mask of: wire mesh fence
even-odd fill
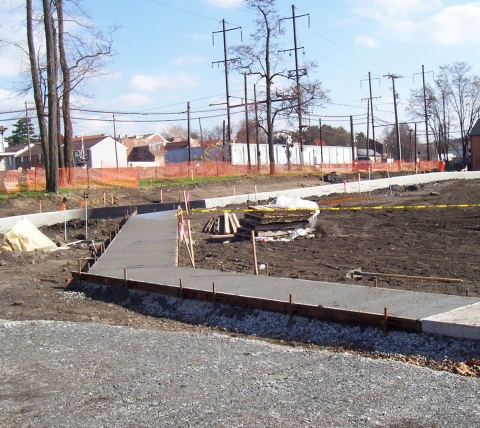
[[[196,162],[170,163],[164,166],[146,167],[102,168],[72,168],[59,170],[59,188],[101,188],[124,187],[138,187],[143,184],[148,185],[148,179],[153,184],[154,180],[188,178],[193,180],[197,177],[218,177],[252,175],[270,175],[270,165],[233,165],[229,162],[219,161],[194,161]],[[416,162],[396,161],[392,163],[379,162],[366,164],[351,163],[347,164],[287,165],[275,165],[275,174],[327,174],[333,172],[346,174],[356,172],[381,172],[385,174],[402,172],[415,172],[444,171],[444,163],[440,161],[422,161]],[[12,193],[28,191],[42,191],[46,189],[45,169],[37,169],[28,170],[14,170],[0,171],[0,193]]]

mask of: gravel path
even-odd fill
[[[21,322],[1,321],[0,326],[0,393],[2,404],[0,411],[0,426],[45,427],[148,427],[154,426],[247,427],[297,427],[301,426],[324,427],[471,427],[480,426],[480,381],[388,360],[373,360],[354,355],[287,346],[211,333],[177,333],[150,331],[88,323],[50,322]]]

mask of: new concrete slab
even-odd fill
[[[419,184],[440,181],[459,179],[476,179],[480,178],[480,171],[473,171],[469,172],[440,172],[421,174],[409,175],[372,180],[365,179],[360,181],[335,184],[324,185],[302,188],[298,188],[268,192],[255,193],[253,188],[252,193],[240,195],[228,196],[209,199],[205,200],[205,208],[221,207],[233,204],[238,204],[252,202],[259,200],[265,200],[283,195],[291,197],[296,196],[307,198],[311,196],[324,196],[343,192],[350,193],[367,192],[376,190],[389,188],[389,186]]]
[[[245,274],[176,267],[177,253],[177,221],[175,211],[132,216],[104,254],[89,272],[96,275],[123,278],[124,267],[127,269],[129,279],[175,286],[179,286],[180,278],[184,287],[205,290],[211,290],[214,281],[217,292],[283,301],[288,301],[291,292],[294,302],[311,305],[381,314],[386,307],[390,315],[408,318],[429,320],[429,331],[459,337],[476,338],[480,331],[480,320],[469,319],[475,304],[480,304],[480,299],[466,297],[416,292],[314,281],[251,275]],[[439,316],[458,309],[455,326]],[[471,325],[469,330],[460,326]]]

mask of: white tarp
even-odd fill
[[[23,218],[14,225],[10,231],[4,234],[4,240],[1,249],[2,252],[18,251],[26,252],[38,250],[55,249],[57,248],[56,244],[47,237],[34,226],[30,221],[25,218]]]
[[[299,236],[305,236],[315,228],[317,222],[317,218],[319,213],[318,205],[315,201],[305,200],[299,197],[290,197],[282,195],[276,198],[275,203],[271,204],[272,205],[279,208],[288,208],[292,209],[294,208],[303,209],[307,208],[312,210],[312,218],[310,222],[309,231],[302,228],[298,228],[293,231],[290,236],[289,240],[293,240]]]

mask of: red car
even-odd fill
[[[353,165],[353,169],[359,171],[361,170],[370,171],[372,170],[373,164],[369,157],[365,156],[360,156],[354,161]]]

